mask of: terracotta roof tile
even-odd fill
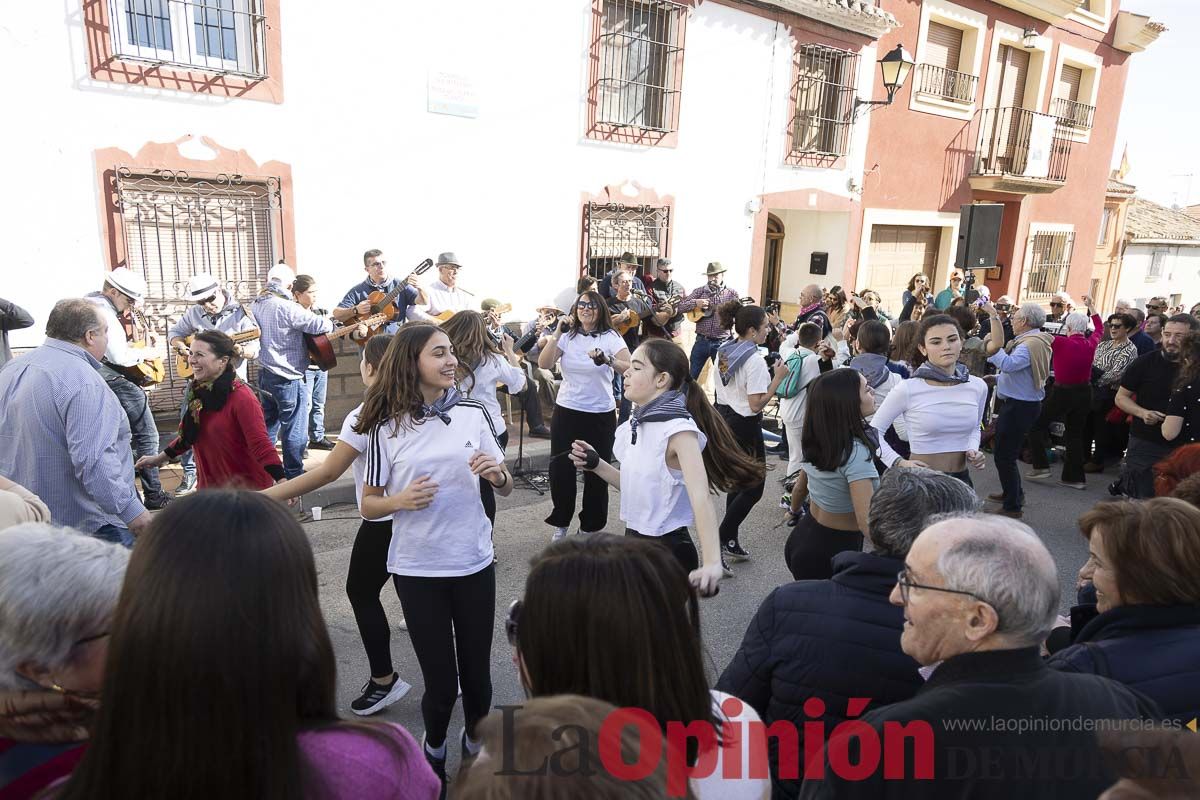
[[[1126,223],[1126,232],[1135,239],[1200,240],[1200,221],[1189,216],[1181,211],[1177,211],[1139,197],[1134,197],[1130,205]]]

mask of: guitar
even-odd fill
[[[703,310],[697,307],[685,312],[687,319],[693,322],[698,322],[703,319],[711,317],[716,311],[718,307],[710,301],[709,307]],[[749,305],[755,303],[755,298],[746,296],[748,297],[741,297],[740,301],[742,305]]]
[[[144,388],[162,383],[166,376],[164,361],[161,356],[151,356],[143,359],[131,366],[123,366],[109,365],[135,385]],[[130,335],[130,348],[150,350],[148,339],[150,325],[146,317],[135,308],[131,307],[129,313],[132,320]]]
[[[304,334],[306,348],[313,364],[323,370],[332,370],[337,364],[337,358],[333,348],[333,341],[349,335],[355,331],[360,324],[370,327],[383,325],[389,319],[383,312],[362,318],[353,323],[338,328],[327,334]]]
[[[435,315],[429,315],[440,323],[448,320],[458,312],[454,310],[447,310]],[[494,308],[491,313],[498,314],[508,313],[512,308],[511,304],[503,304]]]
[[[396,312],[395,302],[408,285],[406,276],[405,281],[400,281],[390,292],[376,291],[369,294],[367,300],[371,305],[370,309],[366,315],[357,315],[344,323],[348,326],[355,326],[363,322],[364,318],[370,318],[380,314],[384,315],[384,321],[369,327],[366,336],[357,341],[360,347],[365,346],[367,340],[378,333],[383,326],[394,319]],[[432,267],[434,262],[427,257],[413,270],[409,277],[422,274]]]
[[[191,377],[193,373],[186,356],[177,352],[175,359],[175,367],[177,375],[181,378],[187,379]],[[235,344],[239,344],[256,340],[261,337],[258,328],[238,332],[230,335]],[[190,347],[194,340],[194,335],[190,335],[184,339],[186,345]]]

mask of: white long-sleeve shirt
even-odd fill
[[[904,414],[911,452],[917,454],[977,451],[980,443],[981,423],[988,394],[986,382],[972,375],[966,383],[933,385],[918,377],[905,380],[893,387],[872,418],[871,425],[880,432],[879,442],[882,460],[889,467],[902,457],[887,444],[883,434],[898,416]]]

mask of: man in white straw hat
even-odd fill
[[[438,255],[435,264],[439,273],[439,280],[433,281],[425,293],[428,298],[428,305],[424,308],[415,305],[410,312],[417,320],[439,325],[443,320],[438,318],[449,312],[456,312],[469,309],[473,304],[467,292],[457,286],[457,274],[462,266],[457,256],[452,252],[445,252]]]
[[[185,360],[190,352],[186,339],[203,330],[217,330],[232,335],[257,329],[257,325],[247,306],[228,295],[217,280],[210,273],[198,273],[189,279],[184,295],[185,299],[192,304],[184,314],[168,331],[169,344]],[[188,450],[179,460],[185,475],[176,495],[186,494],[195,488],[197,477],[192,451]],[[246,359],[257,357],[259,346],[258,341],[248,341],[235,345],[240,361],[234,370],[242,382],[247,380]],[[180,415],[186,412],[187,394],[185,390]]]
[[[287,264],[279,263],[269,271],[266,290],[253,304],[252,311],[260,329],[259,382],[268,437],[273,441],[278,437],[282,439],[284,473],[289,480],[303,473],[303,452],[308,439],[309,404],[302,380],[309,363],[304,334],[328,334],[334,329],[333,322],[309,311],[293,300],[289,291],[296,274]]]
[[[159,447],[159,435],[146,393],[143,389],[129,380],[117,369],[139,365],[146,357],[147,349],[132,347],[119,317],[131,314],[145,299],[147,286],[144,278],[126,267],[119,267],[106,274],[102,290],[86,295],[86,299],[95,304],[108,327],[108,343],[99,372],[119,400],[129,419],[133,450],[138,457],[157,454]],[[146,509],[162,509],[172,498],[162,490],[157,467],[138,469]],[[157,341],[152,331],[148,330],[146,344],[152,348]]]

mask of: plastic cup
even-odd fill
[[[321,521],[322,517],[322,506],[314,506],[310,508],[310,513],[313,521]]]

